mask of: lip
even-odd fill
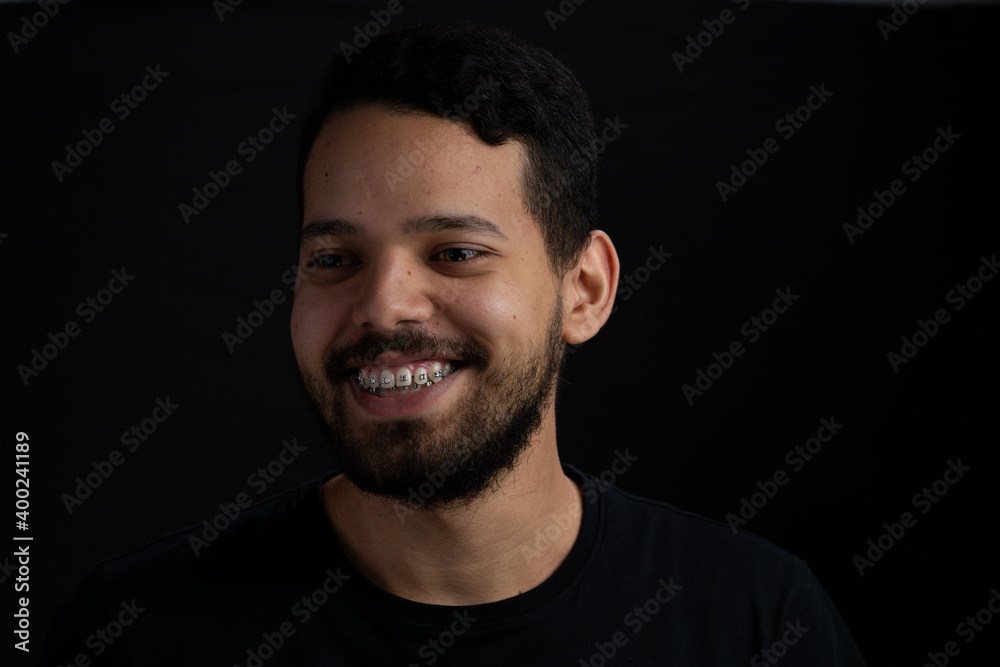
[[[344,380],[349,386],[349,394],[353,402],[367,415],[379,418],[397,418],[417,415],[442,406],[448,399],[449,395],[460,391],[459,384],[464,381],[464,368],[459,367],[445,377],[431,385],[412,393],[386,397],[374,395],[359,387],[357,383],[350,380]]]

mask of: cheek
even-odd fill
[[[543,295],[531,290],[528,286],[503,282],[488,286],[471,286],[455,293],[447,308],[446,319],[478,338],[502,344],[503,339],[516,341],[529,338],[536,333],[534,329],[548,320],[548,312],[543,301]]]

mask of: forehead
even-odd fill
[[[474,216],[494,223],[512,238],[526,234],[534,227],[524,205],[521,190],[524,155],[523,145],[514,140],[498,147],[485,144],[464,124],[423,114],[391,113],[375,107],[364,107],[339,114],[325,124],[314,143],[304,174],[304,223],[327,219],[346,220],[361,226],[367,233],[388,232],[415,219],[451,215]]]

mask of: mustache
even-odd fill
[[[351,368],[361,365],[374,364],[374,360],[384,352],[399,352],[407,356],[415,357],[460,360],[465,365],[478,370],[486,370],[490,359],[489,352],[483,345],[471,338],[437,335],[422,329],[414,328],[405,330],[389,335],[368,331],[363,332],[347,343],[332,349],[325,367],[328,378],[332,379],[341,377]]]

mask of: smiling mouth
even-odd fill
[[[381,366],[373,365],[356,367],[349,370],[349,379],[360,390],[366,390],[371,394],[387,398],[399,397],[413,393],[440,382],[461,367],[462,362],[457,360],[433,360],[429,359],[396,366]]]

